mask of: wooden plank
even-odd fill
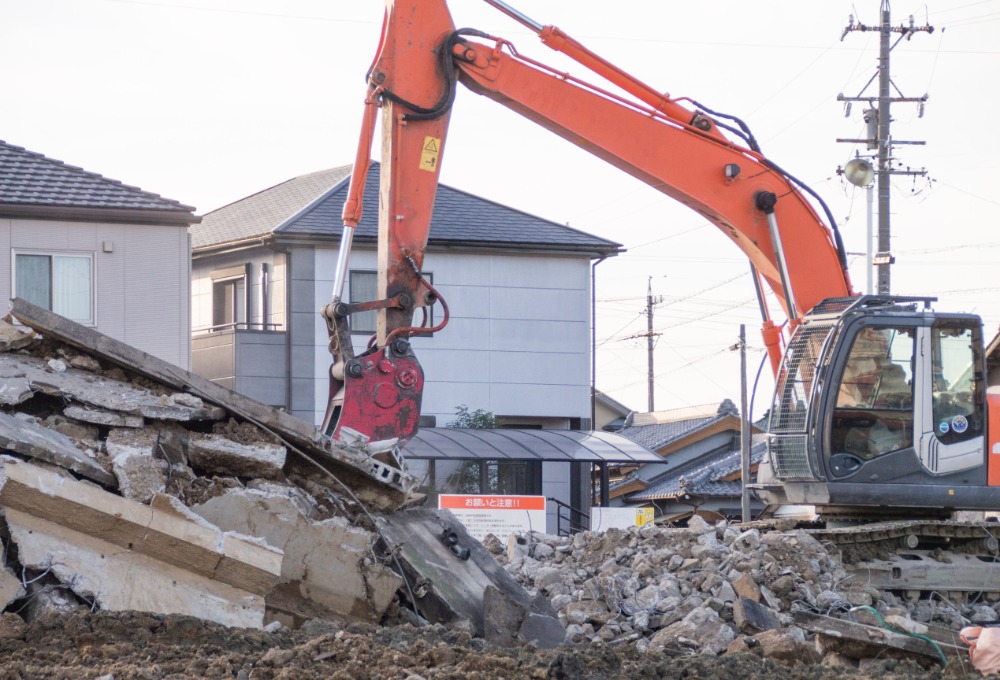
[[[336,474],[349,470],[351,479],[346,483],[365,487],[354,491],[361,492],[383,509],[398,507],[405,501],[413,480],[398,469],[373,459],[363,447],[341,444],[324,435],[312,424],[239,394],[142,351],[18,298],[11,300],[12,315],[20,322],[47,337],[51,337],[81,350],[178,390],[188,391],[241,417],[264,426],[304,450]]]

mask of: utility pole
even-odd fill
[[[748,411],[748,399],[746,343],[746,325],[741,323],[739,338],[741,381],[741,424],[740,431],[741,453],[741,515],[743,523],[751,521],[750,484],[751,460],[750,421],[751,415]]]
[[[645,333],[637,333],[621,339],[626,340],[646,337],[647,341],[647,370],[648,392],[648,412],[654,411],[654,356],[655,338],[662,334],[653,331],[653,318],[655,305],[663,303],[663,296],[653,296],[651,285],[652,277],[649,277],[646,305],[644,313],[647,317],[647,329]]]
[[[907,25],[891,26],[889,0],[881,0],[880,21],[879,26],[869,26],[856,21],[852,15],[841,36],[842,41],[849,33],[857,31],[865,32],[878,31],[880,39],[880,48],[877,72],[854,98],[838,94],[838,101],[846,101],[846,115],[850,115],[851,102],[863,102],[868,105],[864,112],[868,135],[866,139],[836,139],[843,143],[866,143],[867,149],[875,151],[878,200],[878,242],[877,251],[868,266],[878,266],[877,293],[890,294],[890,265],[894,263],[890,241],[890,175],[926,175],[926,170],[893,169],[893,146],[906,144],[925,145],[924,141],[904,141],[892,139],[890,132],[890,105],[894,102],[917,103],[918,115],[922,117],[927,94],[920,97],[904,97],[892,80],[890,73],[890,53],[904,37],[909,41],[916,32],[932,33],[935,29],[931,25],[916,26],[912,14]],[[878,76],[878,96],[865,95],[865,91]],[[891,33],[898,33],[900,37],[890,46]],[[895,90],[898,96],[891,96],[891,90]]]
[[[655,343],[654,338],[660,334],[653,332],[653,315],[654,303],[662,302],[662,296],[654,300],[651,288],[651,276],[648,280],[646,315],[647,317],[647,331],[646,335],[647,339],[648,371],[647,379],[648,383],[648,412],[654,412],[654,349]]]

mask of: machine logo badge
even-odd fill
[[[962,415],[957,415],[952,419],[951,426],[955,432],[960,434],[965,432],[968,428],[968,421],[966,417]]]
[[[938,429],[941,434],[945,434],[949,432],[950,428],[949,423],[945,421],[943,421],[938,425]]]

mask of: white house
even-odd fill
[[[451,322],[433,337],[414,337],[413,346],[426,374],[422,411],[425,423],[448,424],[460,405],[493,412],[503,427],[590,428],[591,304],[592,263],[620,252],[620,245],[442,185],[435,206],[423,271],[450,305]],[[351,168],[347,166],[297,177],[204,215],[200,224],[192,228],[193,370],[263,402],[284,408],[310,422],[321,423],[328,399],[329,336],[318,310],[329,301],[342,224],[340,217]],[[348,300],[373,300],[376,271],[378,164],[368,174],[368,209],[357,231],[349,265]],[[374,313],[351,319],[356,350],[362,350],[374,330]]]
[[[443,185],[437,195],[423,271],[450,305],[449,326],[429,337],[414,337],[411,344],[426,373],[420,432],[404,449],[410,471],[421,479],[429,493],[457,490],[485,493],[541,494],[561,501],[550,504],[547,531],[558,529],[590,509],[592,466],[652,456],[626,440],[610,444],[615,435],[564,432],[566,436],[519,434],[513,429],[468,431],[444,430],[461,405],[494,413],[499,427],[575,431],[591,429],[591,355],[592,289],[596,263],[621,251],[620,245]],[[351,166],[346,166],[297,177],[209,213],[192,230],[193,369],[204,376],[319,425],[328,400],[328,333],[318,310],[330,301]],[[356,233],[349,265],[348,302],[368,301],[375,298],[379,165],[374,163],[367,178],[368,209]],[[374,331],[374,313],[351,317],[355,349],[361,352]],[[427,326],[441,320],[437,308]]]
[[[187,370],[190,363],[190,245],[187,227],[198,222],[192,207],[0,141],[0,249],[8,255],[0,258],[0,299],[19,297],[85,325]]]

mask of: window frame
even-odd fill
[[[210,277],[212,285],[211,294],[211,330],[214,331],[238,329],[241,325],[249,329],[251,321],[250,297],[251,273],[252,263],[245,264],[211,271]],[[224,286],[235,285],[232,307],[233,321],[218,323],[216,319],[216,290]],[[239,291],[239,282],[242,282],[242,299],[235,293]],[[243,320],[240,322],[238,311],[242,311]]]
[[[935,384],[944,377],[941,373],[946,361],[949,369],[954,366],[951,347],[947,353],[942,352],[942,339],[961,337],[957,335],[943,335],[942,329],[956,329],[968,334],[969,363],[964,371],[943,390],[932,389],[932,401],[931,420],[936,438],[945,446],[982,437],[986,426],[987,417],[981,395],[986,389],[985,376],[981,368],[983,343],[980,326],[938,318],[930,327],[931,361],[931,385]],[[968,390],[956,389],[957,378],[969,378]],[[955,425],[957,417],[962,420],[964,429],[957,429]],[[940,429],[944,423],[948,424],[945,430]],[[965,394],[965,399],[958,399]]]
[[[32,248],[11,248],[11,297],[17,297],[17,260],[19,255],[48,257],[50,261],[49,269],[50,283],[50,301],[47,310],[55,313],[52,298],[55,294],[54,277],[53,257],[73,257],[89,260],[89,289],[90,315],[88,319],[69,319],[72,321],[88,327],[96,327],[98,317],[96,287],[97,271],[97,260],[95,251],[81,250],[52,250]]]

